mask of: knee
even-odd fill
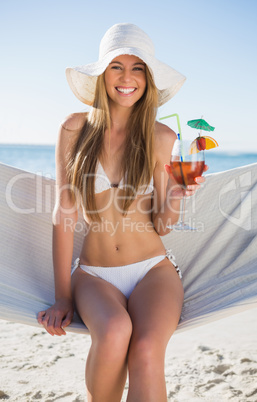
[[[107,351],[114,352],[114,348],[119,354],[123,351],[127,352],[131,337],[132,331],[132,325],[130,317],[126,314],[117,314],[110,317],[106,317],[99,325],[97,330],[92,336],[92,341],[100,347],[105,349],[105,353]]]
[[[132,364],[136,363],[141,365],[146,368],[147,367],[153,367],[153,363],[155,364],[159,362],[163,363],[164,358],[165,354],[166,344],[153,334],[144,334],[144,335],[132,338],[130,346],[128,357],[128,362]]]

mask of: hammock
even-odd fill
[[[181,317],[177,332],[210,322],[257,305],[257,163],[247,166],[207,176],[205,183],[195,196],[186,200],[186,220],[198,229],[194,232],[173,232],[161,238],[166,248],[171,248],[182,271],[185,299]],[[52,228],[51,215],[54,204],[55,182],[51,179],[0,164],[0,318],[6,320],[34,326],[38,326],[36,317],[38,312],[47,308],[54,302],[54,283],[51,251],[52,245]],[[83,235],[83,219],[80,215],[75,234],[73,261],[79,256]],[[82,333],[88,333],[87,329],[76,314],[67,331]]]

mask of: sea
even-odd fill
[[[36,145],[4,144],[0,144],[0,163],[15,167],[30,172],[35,173],[52,178],[55,178],[55,145]],[[224,152],[216,150],[205,152],[205,160],[209,168],[207,173],[211,173],[220,172],[243,166],[257,162],[257,153]]]

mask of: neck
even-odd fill
[[[113,107],[112,108],[110,104],[111,125],[111,130],[115,133],[124,133],[126,130],[128,120],[131,113],[131,109],[129,108]]]

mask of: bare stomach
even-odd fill
[[[150,214],[140,214],[136,213],[131,215],[123,216],[110,213],[101,218],[101,222],[92,223],[88,229],[83,245],[80,256],[81,264],[96,266],[107,266],[105,267],[126,265],[147,259],[158,255],[165,254],[165,249],[160,237],[155,230],[150,219]]]

